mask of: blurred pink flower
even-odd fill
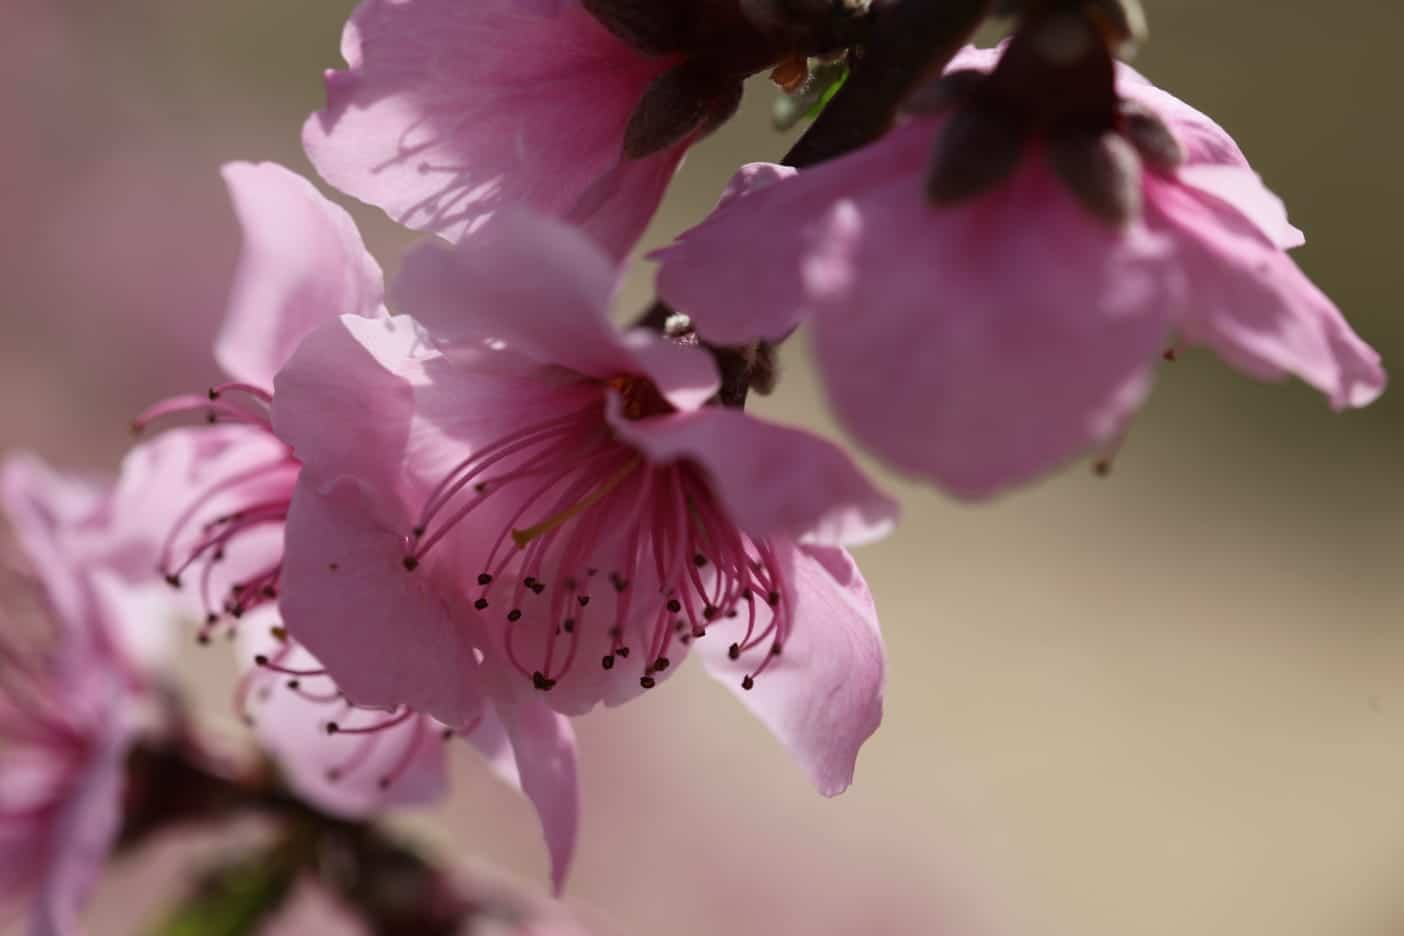
[[[536,698],[569,715],[625,701],[667,677],[698,638],[705,661],[785,743],[826,795],[847,787],[858,750],[880,719],[884,664],[871,597],[841,543],[872,539],[890,528],[896,509],[838,449],[817,438],[707,403],[720,386],[710,355],[641,330],[620,335],[606,317],[616,278],[610,260],[574,227],[506,212],[457,248],[428,242],[409,254],[394,294],[400,308],[420,318],[371,321],[348,316],[310,336],[278,378],[273,423],[305,466],[290,511],[282,606],[289,630],[315,653],[353,697],[372,705],[410,704],[454,725],[478,711],[484,694],[520,705]]]
[[[350,69],[326,74],[328,106],[307,120],[302,138],[311,161],[331,184],[384,210],[404,225],[457,238],[503,205],[518,204],[583,225],[613,256],[625,255],[644,230],[693,135],[638,158],[624,155],[625,130],[649,84],[680,61],[678,55],[646,55],[607,30],[574,0],[365,0],[353,12],[343,36],[342,53]]]
[[[1280,203],[1250,168],[1233,140],[1209,119],[1118,64],[1121,134],[1099,141],[1139,170],[1141,210],[1119,225],[1093,214],[1051,166],[1051,142],[1020,138],[1008,175],[957,202],[935,205],[926,195],[934,141],[961,115],[913,117],[875,145],[805,172],[764,164],[743,167],[711,217],[654,256],[661,264],[657,289],[707,340],[726,345],[783,337],[804,321],[812,322],[818,359],[836,415],[857,439],[898,468],[928,478],[959,496],[983,497],[1038,476],[1065,460],[1120,434],[1148,391],[1157,361],[1176,332],[1185,343],[1209,346],[1235,367],[1262,380],[1294,374],[1325,393],[1335,408],[1366,405],[1386,383],[1378,358],[1284,252],[1302,242]],[[1001,53],[971,49],[956,58],[951,71],[990,71]],[[1140,133],[1139,146],[1158,146],[1165,161],[1140,160],[1125,140]]]
[[[131,737],[132,699],[144,679],[125,650],[134,644],[119,632],[139,627],[158,630],[164,624],[136,591],[106,588],[95,573],[96,546],[115,543],[114,528],[126,519],[113,514],[106,490],[55,475],[31,456],[15,456],[0,469],[0,499],[35,579],[7,570],[0,594],[0,907],[27,900],[30,904],[29,932],[41,936],[70,933],[118,833],[124,757]],[[80,548],[89,537],[95,549]]]

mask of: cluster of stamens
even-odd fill
[[[490,545],[472,591],[474,609],[503,628],[501,644],[510,663],[539,690],[550,691],[571,671],[587,638],[605,637],[599,666],[610,671],[633,659],[643,689],[655,687],[657,674],[670,667],[670,650],[704,637],[715,620],[746,618],[745,634],[728,648],[732,660],[762,649],[764,655],[742,681],[747,690],[780,652],[791,625],[778,560],[768,541],[753,539],[735,528],[697,466],[685,461],[655,464],[613,434],[605,418],[606,390],[620,394],[625,419],[645,419],[671,411],[650,382],[635,377],[578,385],[561,401],[564,414],[509,433],[457,463],[432,490],[405,542],[404,568],[413,572],[452,530],[494,510],[473,536]],[[537,638],[538,656],[518,649],[528,636]],[[623,561],[602,562],[604,554]]]
[[[169,585],[179,589],[192,572],[198,577],[199,595],[207,616],[196,637],[206,644],[223,625],[232,637],[234,623],[246,613],[277,598],[281,574],[281,559],[249,571],[217,593],[215,585],[216,572],[232,544],[258,530],[280,529],[285,522],[300,465],[280,442],[268,460],[211,483],[186,505],[168,532],[161,549],[157,570]],[[200,414],[208,424],[225,423],[245,425],[273,439],[269,408],[272,398],[268,392],[250,384],[230,383],[211,388],[205,396],[178,396],[158,403],[133,421],[133,431],[142,432],[156,419],[175,415]],[[210,517],[218,504],[224,507]]]
[[[257,655],[254,660],[256,667],[244,675],[236,691],[235,707],[248,725],[255,723],[250,700],[266,704],[275,692],[290,692],[306,703],[323,707],[327,714],[320,722],[320,729],[328,735],[348,738],[348,749],[345,758],[325,769],[325,779],[336,784],[369,767],[372,756],[385,744],[398,742],[400,747],[387,768],[375,780],[380,790],[388,790],[410,769],[426,744],[446,741],[458,734],[471,734],[477,726],[476,721],[460,732],[441,727],[429,717],[402,705],[388,710],[356,706],[342,693],[323,668],[317,666],[297,667],[289,662],[298,647],[281,627],[275,627],[272,632],[281,645],[272,655]]]

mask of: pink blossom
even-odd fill
[[[695,641],[706,662],[788,746],[825,794],[847,787],[858,749],[880,718],[884,663],[871,597],[841,544],[885,533],[896,510],[838,449],[814,437],[708,403],[720,385],[709,354],[640,330],[620,335],[606,318],[615,280],[610,260],[575,228],[507,212],[457,248],[430,242],[409,253],[396,289],[397,307],[418,317],[371,321],[347,317],[309,337],[277,379],[274,425],[305,466],[291,508],[281,605],[289,630],[318,656],[349,694],[368,705],[410,704],[454,725],[482,692],[517,705],[538,699],[569,715],[630,699],[671,675]]]
[[[802,322],[812,322],[817,358],[836,414],[854,436],[899,469],[927,477],[959,496],[983,497],[1032,478],[1122,432],[1149,390],[1157,361],[1172,341],[1208,346],[1231,365],[1260,380],[1296,375],[1321,391],[1336,409],[1368,404],[1386,383],[1377,356],[1284,252],[1303,240],[1230,137],[1208,118],[1118,64],[1115,78],[1123,134],[1133,125],[1168,128],[1178,165],[1130,160],[1140,174],[1139,211],[1119,225],[1093,214],[1050,165],[1050,146],[1036,136],[1022,142],[1008,173],[986,190],[940,205],[926,197],[933,146],[956,116],[914,116],[874,145],[802,173],[770,164],[744,167],[711,217],[658,254],[660,296],[693,319],[704,339],[723,344],[782,338]],[[952,68],[988,73],[1002,53],[969,49]],[[1102,139],[1118,154],[1130,150],[1123,138]]]
[[[624,155],[625,129],[649,84],[680,61],[677,55],[645,55],[598,23],[577,0],[473,0],[363,0],[346,25],[341,48],[349,70],[327,73],[327,107],[307,120],[303,135],[306,152],[324,178],[347,193],[383,208],[401,224],[457,238],[503,205],[520,204],[582,224],[616,257],[625,254],[643,231],[693,135],[639,158]]]
[[[75,932],[77,916],[118,833],[124,759],[130,738],[130,701],[138,679],[120,650],[126,643],[116,632],[136,625],[124,595],[99,588],[88,562],[67,547],[86,529],[102,540],[110,513],[103,490],[54,475],[34,458],[14,457],[0,470],[0,498],[35,577],[6,570],[0,585],[0,907],[29,901],[29,933],[48,936]],[[142,620],[147,626],[159,627],[159,619]]]
[[[198,635],[206,643],[219,629],[236,627],[247,672],[240,688],[240,706],[254,720],[259,739],[282,766],[295,792],[334,814],[359,817],[387,807],[432,801],[444,792],[444,734],[465,736],[483,751],[496,772],[536,801],[551,855],[553,880],[559,888],[572,855],[577,822],[573,737],[567,724],[542,708],[499,713],[477,698],[447,730],[408,705],[375,712],[350,701],[312,656],[278,628],[274,607],[282,575],[285,519],[301,465],[270,429],[273,377],[310,330],[345,313],[370,321],[383,315],[381,273],[347,214],[323,198],[306,180],[276,165],[231,164],[223,170],[245,237],[217,356],[232,379],[202,395],[163,401],[138,418],[137,424],[192,411],[218,426],[172,430],[135,449],[125,467],[116,498],[152,532],[135,561],[121,564],[120,572],[136,580],[149,576],[153,559],[168,583],[192,595],[205,620]]]

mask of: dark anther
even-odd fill
[[[213,411],[206,413],[206,422],[209,424],[213,424],[217,423],[217,415]]]
[[[243,583],[236,583],[231,586],[230,591],[233,595],[241,595],[245,590],[247,586]]]
[[[476,493],[481,494],[485,493],[487,488],[487,482],[479,482],[474,485],[474,489]]]
[[[640,680],[640,685],[645,689],[653,689],[656,685],[656,680],[650,676],[643,676]]]
[[[767,596],[767,603],[772,607],[776,606],[780,603],[781,597],[778,591],[771,591]]]
[[[556,684],[555,680],[548,678],[540,671],[535,671],[532,675],[533,686],[540,691],[549,691]]]
[[[164,575],[164,581],[173,588],[181,588],[181,581],[178,575],[172,573]]]
[[[225,557],[225,552],[223,548],[219,548],[214,551],[212,555],[212,561],[222,561]]]
[[[694,555],[693,559],[694,565],[699,568],[704,567],[709,563],[706,557],[700,553]]]
[[[622,630],[619,626],[614,626],[609,629],[608,634],[613,640],[619,640],[622,636]]]
[[[257,666],[262,667],[267,666],[269,662],[267,655],[259,654],[254,657],[254,662]]]
[[[328,570],[334,572],[339,570],[339,564],[336,562],[329,562],[328,565]]]
[[[716,607],[709,605],[704,607],[703,612],[703,619],[709,621],[716,619],[720,612]]]
[[[671,599],[666,603],[667,610],[671,613],[680,613],[682,609],[681,603],[676,599]]]
[[[402,561],[404,568],[408,571],[413,571],[419,567],[419,560],[413,556],[406,556]]]
[[[752,676],[748,675],[743,678],[742,683],[741,683],[743,690],[750,691],[754,686],[754,680]]]
[[[544,591],[546,587],[545,583],[539,581],[535,581],[528,588],[536,595],[541,595]]]
[[[386,776],[378,779],[378,788],[383,791],[390,788],[392,781],[391,777]]]
[[[685,621],[681,619],[677,619],[674,624],[674,633],[682,633],[687,625]]]
[[[683,634],[678,638],[680,643],[685,646],[690,645],[692,638],[689,634]]]
[[[739,610],[735,608],[731,608],[726,611],[726,617],[733,619],[739,617]]]
[[[574,619],[566,618],[562,624],[563,630],[567,633],[574,633],[575,627],[575,623]]]
[[[568,592],[574,592],[578,586],[577,580],[573,577],[567,577],[564,581],[564,586]]]
[[[206,616],[206,625],[212,625],[218,622],[220,616],[210,611]]]
[[[423,536],[426,531],[424,526],[418,525],[412,528],[412,536],[415,538],[419,538]]]
[[[487,586],[493,581],[493,577],[489,573],[483,572],[485,573],[480,573],[477,579],[478,584],[482,586]]]
[[[627,646],[620,646],[615,652],[619,657],[627,659],[631,653]]]
[[[731,660],[735,660],[739,659],[740,653],[740,647],[738,643],[732,643],[728,649],[728,655]]]
[[[215,387],[210,387],[207,392],[208,398],[212,401],[219,399],[219,392]]]
[[[208,646],[211,641],[209,634],[201,631],[196,638],[198,644],[202,646]]]
[[[338,733],[340,729],[339,724],[333,721],[326,723],[325,730],[328,735],[334,735]]]
[[[702,627],[694,627],[691,632],[691,636],[695,639],[699,639],[706,636],[707,630]]]
[[[285,684],[288,689],[296,691],[300,688],[300,681],[296,679],[291,679]]]
[[[521,618],[522,614],[521,609],[511,609],[507,615],[507,620],[510,622],[516,622]]]
[[[269,585],[270,586],[264,586],[261,591],[262,596],[268,599],[273,599],[277,597],[277,591],[273,586]]]
[[[612,654],[603,656],[601,663],[602,666],[605,670],[609,670],[613,668],[615,661],[615,657]]]
[[[536,585],[537,580],[532,576],[528,576],[524,578],[523,583],[524,587],[531,589]]]
[[[480,611],[485,610],[488,606],[488,601],[484,598],[479,598],[474,603],[474,608]]]
[[[654,672],[660,672],[666,670],[670,664],[670,660],[664,656],[660,656],[655,661],[652,668]]]
[[[451,740],[454,736],[456,732],[452,729],[446,728],[441,731],[441,740],[446,741]]]
[[[628,586],[629,582],[616,572],[612,572],[609,577],[612,585],[617,592],[623,592]]]
[[[582,594],[577,597],[577,601],[580,606],[584,607],[588,605],[591,597],[587,594]]]
[[[779,656],[782,652],[782,647],[781,643],[777,642],[773,644],[772,643],[771,652],[772,655]]]

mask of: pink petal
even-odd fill
[[[1179,181],[1236,209],[1247,220],[1253,222],[1269,240],[1284,251],[1305,245],[1305,234],[1289,222],[1285,203],[1264,185],[1260,177],[1250,169],[1241,169],[1224,166],[1201,165],[1182,167],[1177,176]]]
[[[615,417],[610,420],[615,432],[659,464],[684,459],[702,466],[712,486],[739,527],[754,537],[779,536],[831,544],[870,542],[887,534],[894,527],[898,511],[897,503],[877,490],[842,449],[816,436],[766,422],[737,410],[712,407],[639,422]]]
[[[609,318],[609,306],[619,275],[613,262],[577,228],[519,210],[504,211],[455,247],[428,240],[410,251],[392,288],[396,308],[422,321],[440,348],[498,348],[526,356],[545,366],[564,367],[600,379],[641,373],[652,378],[662,394],[677,406],[691,408],[711,397],[720,385],[715,367],[707,354],[644,334],[621,335]]]
[[[308,332],[342,314],[376,316],[384,293],[380,267],[367,251],[354,222],[344,210],[328,201],[307,180],[276,164],[229,163],[222,170],[243,231],[244,240],[224,326],[216,342],[215,353],[222,367],[235,379],[270,388],[274,375]]]
[[[503,781],[523,791],[536,809],[548,850],[553,888],[559,897],[573,857],[578,833],[580,798],[576,766],[575,737],[569,720],[536,700],[513,705],[489,706],[485,711],[483,722],[467,737],[483,754],[494,771]]]
[[[624,257],[647,223],[686,147],[683,143],[645,159],[620,163],[624,129],[645,88],[673,63],[670,59],[645,57],[606,31],[576,2],[524,4],[515,0],[363,0],[348,22],[341,47],[350,71],[328,75],[328,108],[310,117],[303,130],[304,147],[319,172],[336,187],[382,208],[405,225],[458,238],[503,205],[518,204],[584,225],[612,256]]]
[[[827,297],[815,326],[815,346],[835,410],[850,433],[898,468],[932,478],[956,495],[980,498],[1035,477],[1117,433],[1150,387],[1151,364],[1164,346],[1180,283],[1163,261],[1170,246],[1138,224],[1119,232],[1084,212],[1041,161],[1031,159],[1005,186],[976,201],[943,210],[931,209],[903,179],[872,190],[855,207],[866,229],[853,285]]]
[[[286,530],[286,552],[279,606],[289,632],[321,661],[349,698],[358,705],[390,708],[404,704],[455,728],[470,724],[481,712],[483,690],[478,651],[483,644],[472,616],[461,613],[461,596],[444,588],[432,575],[408,571],[403,564],[407,523],[404,515],[395,515],[392,500],[351,477],[321,482],[305,470],[292,503]]]
[[[851,783],[859,749],[881,722],[885,679],[885,659],[873,600],[855,564],[843,549],[825,546],[796,546],[776,542],[777,551],[788,564],[784,601],[793,603],[794,633],[755,681],[752,690],[743,689],[741,683],[754,664],[745,657],[733,662],[726,651],[734,635],[744,631],[744,623],[717,622],[698,650],[712,675],[728,686],[794,756],[824,796],[842,793]]]
[[[1166,185],[1158,189],[1152,202],[1161,222],[1175,230],[1183,241],[1180,260],[1191,288],[1184,303],[1180,326],[1188,341],[1208,345],[1232,365],[1259,379],[1276,380],[1292,373],[1327,395],[1333,408],[1360,407],[1374,401],[1385,388],[1386,378],[1378,353],[1355,334],[1335,306],[1254,222],[1223,201],[1199,196],[1192,190]]]
[[[852,181],[823,167],[805,173],[797,185],[794,170],[763,163],[744,166],[732,179],[715,212],[672,244],[648,255],[660,263],[656,287],[660,297],[678,311],[690,316],[700,335],[719,345],[741,345],[760,339],[779,341],[816,312],[817,304],[796,287],[796,276],[833,256],[829,269],[840,276],[841,258],[853,249],[856,232],[843,212],[826,212],[821,206],[843,196]],[[855,178],[868,167],[854,168]],[[868,161],[860,152],[858,162]]]
[[[348,316],[310,333],[276,379],[272,415],[275,432],[312,471],[331,477],[346,475],[356,477],[373,486],[395,491],[414,406],[414,388],[410,381],[422,372],[423,341],[412,320],[400,315],[371,320]]]

